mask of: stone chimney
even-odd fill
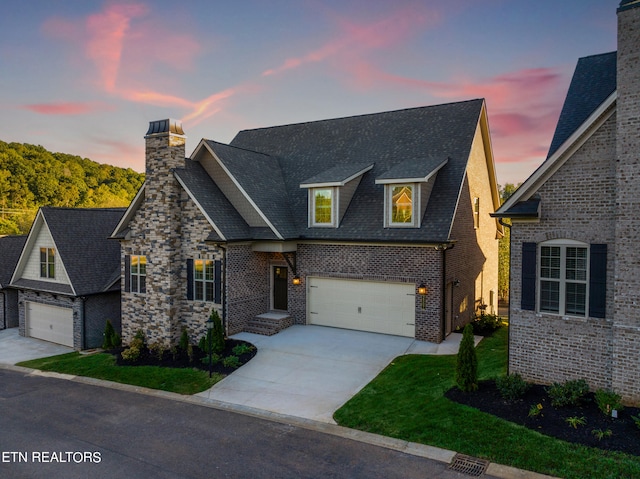
[[[612,389],[631,400],[640,400],[640,383],[629,378],[640,378],[640,361],[637,353],[640,342],[640,275],[638,270],[640,266],[640,177],[640,0],[622,0],[617,11],[618,21],[616,126],[616,201],[614,310],[613,347],[614,364]]]
[[[147,260],[147,284],[146,305],[149,317],[153,320],[149,323],[148,338],[149,342],[161,342],[167,345],[173,344],[180,331],[178,313],[180,293],[180,276],[183,265],[181,258],[181,213],[180,206],[181,188],[173,173],[174,168],[184,168],[186,138],[180,122],[170,119],[150,122],[148,131],[145,136],[146,148],[145,160],[146,164],[145,193],[145,241]]]

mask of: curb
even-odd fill
[[[337,425],[268,411],[202,397],[194,395],[188,396],[175,393],[82,376],[78,376],[44,371],[18,366],[0,363],[0,368],[35,376],[67,380],[84,384],[108,388],[186,403],[249,416],[311,430],[393,450],[407,454],[449,464],[452,462],[457,453],[450,450],[352,429]],[[490,462],[484,474],[503,479],[562,479],[555,477]]]

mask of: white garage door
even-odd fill
[[[31,337],[36,338],[71,347],[73,347],[73,313],[71,308],[66,308],[53,306],[32,302],[26,302],[25,305],[27,335]]]
[[[320,325],[411,337],[415,337],[415,284],[394,283],[311,277],[308,280],[308,299],[309,323]]]

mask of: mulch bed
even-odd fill
[[[573,443],[577,443],[606,450],[619,451],[640,456],[640,429],[635,424],[631,416],[639,416],[640,408],[625,408],[618,412],[618,418],[606,417],[598,408],[592,394],[588,395],[583,405],[576,407],[566,407],[556,408],[552,407],[545,386],[532,385],[523,398],[509,402],[503,399],[496,387],[494,381],[483,381],[476,392],[465,393],[454,387],[445,393],[446,397],[455,402],[469,406],[552,437]],[[565,421],[570,417],[585,417],[586,424],[575,429]],[[536,416],[528,417],[531,406],[542,405],[541,413]],[[594,430],[611,431],[611,436],[600,439],[593,433]]]
[[[209,371],[209,367],[208,363],[203,363],[202,359],[208,359],[208,352],[200,350],[198,346],[193,346],[193,359],[190,359],[186,352],[178,350],[175,355],[168,351],[164,352],[161,359],[146,348],[142,350],[139,358],[135,361],[130,361],[124,360],[120,354],[124,348],[119,348],[108,352],[114,354],[116,358],[116,364],[124,366],[156,366],[176,368],[194,368]],[[225,367],[223,363],[223,359],[229,356],[234,356],[233,350],[236,346],[244,344],[250,347],[251,351],[238,356],[241,367],[254,357],[257,353],[256,347],[246,341],[231,339],[226,339],[225,344],[225,349],[220,355],[220,361],[212,365],[212,372],[227,375],[238,369],[231,367]]]

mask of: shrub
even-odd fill
[[[636,427],[640,429],[640,414],[639,416],[635,416],[631,415],[631,417],[633,421],[636,426]]]
[[[160,342],[157,342],[150,345],[149,344],[149,349],[150,353],[156,357],[159,361],[162,361],[163,356],[166,349],[164,344]]]
[[[223,359],[223,365],[226,367],[230,367],[235,369],[239,367],[240,367],[240,361],[238,357],[233,355],[229,356],[228,356]]]
[[[621,396],[613,391],[604,389],[598,389],[594,394],[596,403],[601,412],[607,416],[611,416],[613,410],[621,410],[623,407],[621,403]]]
[[[471,323],[475,334],[485,336],[490,335],[497,329],[501,326],[501,321],[498,315],[494,314],[488,314],[482,313],[474,319],[475,320]]]
[[[209,343],[211,340],[211,348],[213,352],[218,354],[224,351],[225,347],[225,342],[224,333],[221,320],[216,310],[213,310],[209,318],[213,320],[213,328],[207,331],[203,337],[202,336],[199,342],[199,348],[204,352],[208,354],[209,348]]]
[[[476,390],[478,385],[477,359],[474,342],[473,327],[468,323],[464,330],[457,357],[456,372],[455,376],[456,382],[460,390],[464,392],[470,392]]]
[[[130,347],[122,351],[121,355],[123,359],[132,362],[134,362],[138,360],[140,356],[141,350],[136,344],[132,344]]]
[[[575,429],[579,428],[577,427],[586,425],[586,418],[584,417],[573,416],[565,419],[565,420],[569,425]]]
[[[119,347],[121,342],[120,336],[116,332],[110,320],[106,320],[105,330],[103,334],[104,338],[102,348],[106,350],[110,350]]]
[[[555,407],[572,406],[578,406],[583,402],[584,398],[589,391],[588,385],[584,379],[580,379],[576,380],[570,380],[563,383],[554,383],[546,390],[551,400],[551,405]]]
[[[187,349],[187,353],[189,360],[189,362],[192,363],[194,359],[194,355],[193,346],[190,344],[189,343]]]
[[[183,328],[181,334],[179,342],[179,346],[178,346],[181,351],[186,352],[188,348],[189,344],[189,337],[188,333],[187,328]]]
[[[243,343],[235,346],[232,350],[233,354],[237,356],[241,356],[243,354],[251,352],[254,348],[251,346]]]
[[[217,364],[220,360],[220,356],[216,353],[212,353],[211,358],[211,364],[213,365]],[[201,360],[203,364],[208,365],[209,363],[209,356],[208,354],[201,359]]]
[[[519,374],[498,377],[495,382],[497,388],[504,399],[508,401],[512,401],[524,396],[529,386],[522,378]]]

